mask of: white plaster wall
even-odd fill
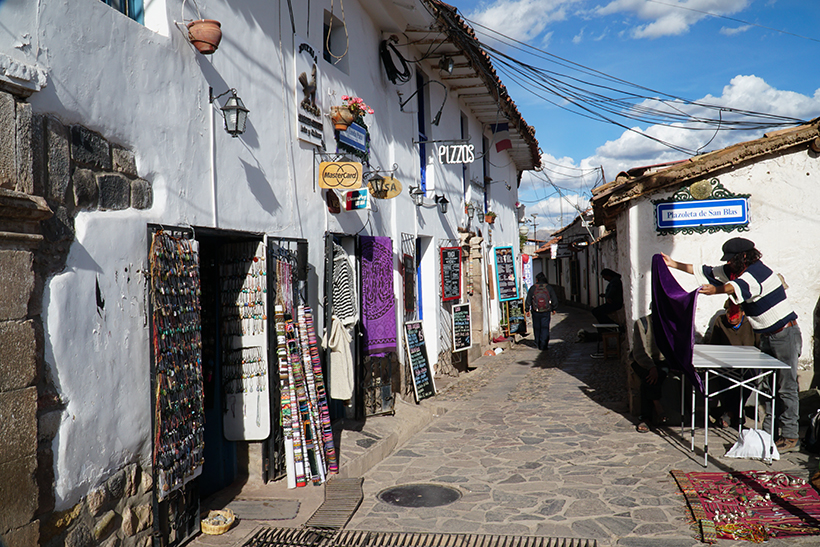
[[[624,279],[625,290],[630,285],[628,309],[631,313],[630,323],[647,312],[651,296],[651,259],[654,254],[663,252],[684,263],[720,265],[722,243],[733,237],[742,237],[752,240],[763,255],[763,262],[784,276],[789,286],[787,293],[790,303],[796,312],[803,337],[801,385],[804,389],[811,380],[813,356],[814,311],[820,297],[820,279],[817,275],[820,262],[812,244],[820,228],[820,220],[817,215],[817,181],[820,176],[820,158],[804,149],[771,159],[767,159],[718,177],[721,184],[729,191],[738,194],[749,194],[750,222],[748,232],[661,236],[655,232],[654,207],[650,199],[637,200],[617,221],[621,267],[629,273],[629,280]],[[709,296],[699,295],[697,302],[696,327],[698,334],[704,334],[712,317],[722,308],[726,297],[719,295]],[[684,289],[691,291],[697,287],[694,276],[673,269],[674,275]],[[651,200],[668,198],[673,192],[652,195]]]
[[[54,444],[57,510],[65,509],[128,461],[150,462],[149,341],[146,312],[147,223],[263,232],[282,237],[305,237],[309,242],[312,281],[308,299],[316,310],[322,290],[324,231],[392,236],[397,256],[402,232],[433,238],[434,252],[438,239],[457,239],[457,226],[466,224],[461,202],[461,166],[436,166],[433,146],[428,153],[433,183],[425,201],[432,206],[433,193],[445,193],[451,201],[450,211],[442,216],[436,207],[415,208],[406,191],[392,201],[377,201],[372,211],[329,215],[316,182],[314,148],[295,140],[294,41],[286,2],[212,0],[199,3],[203,17],[221,20],[224,35],[217,53],[207,57],[197,54],[176,22],[195,17],[189,1],[182,16],[181,0],[146,1],[146,27],[130,20],[98,0],[38,1],[8,0],[0,5],[5,32],[0,37],[0,52],[48,72],[47,86],[29,98],[35,112],[57,116],[64,124],[81,124],[135,153],[139,175],[153,184],[154,204],[150,211],[84,212],[76,218],[76,236],[65,271],[46,282],[44,313],[47,366],[68,406]],[[387,25],[375,22],[358,1],[345,1],[345,17],[350,37],[350,75],[320,60],[324,94],[335,93],[336,105],[343,94],[362,96],[377,113],[367,118],[372,138],[372,168],[393,169],[405,188],[418,183],[418,153],[412,141],[417,138],[416,114],[399,111],[396,87],[385,80],[378,56],[378,44]],[[492,245],[512,245],[518,253],[515,170],[506,153],[492,155],[492,178],[511,182],[509,192],[502,183],[491,189],[491,208],[499,213]],[[218,94],[234,87],[250,111],[247,131],[239,138],[230,138],[208,100],[209,86]],[[293,2],[298,37],[310,41],[320,53],[324,4]],[[431,127],[429,139],[460,139],[460,112],[466,109],[451,92],[438,127]],[[444,97],[441,86],[430,85],[428,105],[431,119]],[[469,130],[478,149],[483,128],[471,118]],[[98,311],[95,292],[97,282],[107,305]],[[437,286],[437,255],[427,277]],[[332,152],[332,130],[328,124],[324,136]],[[401,302],[401,279],[396,275],[396,301]],[[29,34],[31,48],[14,45]],[[437,290],[425,290],[425,299],[437,298]],[[433,79],[437,74],[429,65],[421,68]],[[325,110],[333,103],[332,96],[323,96]],[[470,168],[480,174],[479,162]]]

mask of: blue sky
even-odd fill
[[[586,75],[515,49],[479,26],[485,26],[568,61],[665,94],[724,107],[808,120],[820,116],[820,72],[816,65],[820,50],[820,1],[811,0],[448,0],[475,28],[478,38],[514,57],[543,69],[593,81]],[[544,172],[524,175],[520,191],[528,216],[536,212],[539,238],[574,219],[576,206],[585,207],[592,187],[601,182],[601,169],[609,182],[623,169],[690,157],[694,151],[706,152],[761,136],[764,130],[684,130],[624,119],[631,132],[610,123],[588,119],[549,103],[542,96],[568,107],[561,99],[536,89],[541,98],[516,82],[494,57],[492,61],[526,121],[534,127],[543,155]],[[713,110],[682,108],[716,120],[730,115]],[[654,142],[638,133],[651,134],[683,151]],[[560,188],[561,195],[545,178]]]

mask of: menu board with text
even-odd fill
[[[519,298],[515,272],[515,265],[513,251],[511,246],[505,247],[495,247],[496,276],[498,291],[498,301],[503,302]]]
[[[472,345],[471,332],[470,303],[454,304],[452,310],[453,352],[469,349]]]
[[[458,300],[461,296],[461,255],[462,251],[460,247],[442,247],[440,251],[441,275],[442,301]]]
[[[421,321],[405,322],[405,339],[409,360],[415,393],[417,402],[435,395],[436,391],[432,372],[428,360],[425,340]]]

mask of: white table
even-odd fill
[[[789,370],[790,366],[752,346],[710,345],[695,344],[693,355],[693,365],[697,372],[703,371],[704,387],[704,467],[708,466],[709,400],[729,390],[746,388],[755,394],[755,423],[758,423],[758,396],[771,400],[772,412],[769,453],[765,461],[771,463],[773,454],[775,415],[775,399],[777,392],[776,371]],[[695,450],[695,413],[696,391],[693,385],[692,392],[691,436],[691,451]],[[721,377],[729,382],[729,386],[722,389],[713,381]],[[743,426],[743,401],[741,396],[739,415],[740,419],[739,434]],[[751,377],[743,378],[746,371],[752,371]],[[769,378],[770,382],[762,381]]]

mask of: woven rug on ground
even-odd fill
[[[787,473],[767,471],[757,471],[722,473],[696,472],[687,473],[673,469],[672,474],[684,495],[702,542],[713,543],[718,539],[746,540],[758,543],[766,541],[770,538],[807,535],[820,535],[820,495],[806,480]]]

